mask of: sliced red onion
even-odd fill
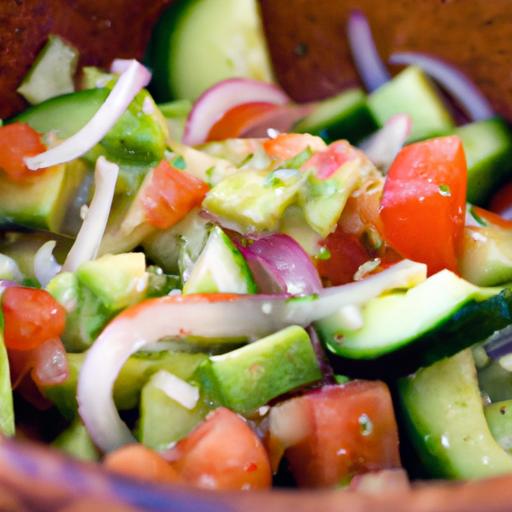
[[[474,121],[487,119],[495,115],[490,103],[472,81],[463,73],[452,65],[436,57],[420,52],[398,52],[391,55],[389,62],[396,65],[415,65],[422,69],[442,86],[457,102],[470,119]]]
[[[196,405],[199,399],[199,389],[169,372],[162,370],[153,375],[150,381],[151,385],[161,390],[170,398],[189,410],[193,409]]]
[[[12,258],[4,254],[0,254],[0,268],[3,276],[9,277],[10,280],[15,281],[20,281],[23,279],[23,275],[19,268],[17,262]]]
[[[412,120],[410,116],[406,114],[398,114],[391,117],[380,130],[361,143],[359,147],[378,168],[386,171],[389,167],[404,144],[410,135],[412,127]]]
[[[62,343],[59,339],[53,339],[46,342],[39,346],[34,352],[34,367],[31,373],[33,379],[37,385],[41,387],[61,384],[67,380],[69,373],[68,362],[65,349]]]
[[[75,271],[81,263],[94,259],[97,254],[104,234],[111,208],[119,169],[117,165],[109,162],[102,156],[96,161],[95,176],[95,189],[93,197],[85,219],[82,225],[75,241],[67,256],[62,268],[63,271]]]
[[[105,101],[87,124],[76,133],[61,143],[42,153],[32,157],[24,158],[28,169],[35,170],[71,161],[80,157],[100,142],[125,111],[139,91],[148,84],[151,78],[150,72],[136,60],[131,60]]]
[[[373,91],[385,83],[391,78],[377,50],[367,18],[361,11],[357,10],[351,13],[348,20],[347,29],[347,33],[349,45],[356,68],[363,83],[368,91]]]
[[[53,254],[57,241],[51,240],[44,243],[35,254],[33,268],[34,266],[34,274],[42,287],[45,288],[52,278],[60,272],[61,266],[56,260]]]
[[[119,74],[119,75],[123,73],[127,70],[130,65],[132,61],[131,59],[114,59],[111,64],[110,71],[112,73]]]
[[[285,105],[267,114],[262,118],[258,120],[240,135],[244,138],[275,138],[275,134],[281,132],[286,133],[291,131],[296,123],[311,113],[314,109],[314,104],[307,104],[303,105]]]
[[[232,108],[248,102],[262,102],[283,105],[290,101],[287,95],[280,89],[274,85],[259,81],[245,78],[233,78],[218,83],[207,90],[197,100],[188,116],[182,140],[185,145],[197,145],[205,142],[212,126],[220,119],[223,114]]]
[[[310,258],[296,241],[287,235],[279,234],[265,235],[250,241],[246,246],[239,246],[242,253],[247,260],[261,293],[287,293],[292,295],[317,294],[323,287],[317,270]]]
[[[405,260],[363,281],[323,290],[319,295],[289,299],[278,296],[217,296],[213,293],[208,300],[202,296],[168,296],[149,300],[127,309],[107,326],[89,350],[79,375],[77,396],[80,414],[96,444],[104,451],[109,451],[134,441],[131,432],[118,415],[112,396],[113,385],[121,368],[130,356],[145,347],[167,337],[175,338],[190,335],[206,338],[246,338],[257,339],[291,325],[306,326],[317,320],[329,315],[349,304],[361,304],[389,289],[409,287],[426,279],[426,265]]]
[[[6,289],[12,287],[20,286],[17,282],[8,280],[0,280],[0,296],[5,290]]]
[[[486,352],[491,359],[497,360],[512,353],[512,325],[510,325],[498,331],[493,335],[489,339],[484,346]]]
[[[334,372],[319,337],[317,332],[313,326],[307,327],[307,330],[321,371],[323,377],[322,384],[335,384],[335,379]],[[347,308],[351,306],[345,306]]]

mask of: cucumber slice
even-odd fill
[[[238,349],[219,356],[213,356],[199,366],[195,376],[198,380],[208,399],[217,404],[223,405],[236,412],[248,413],[266,404],[272,399],[299,387],[318,381],[322,376],[314,350],[307,332],[299,326],[292,326]]]
[[[102,88],[100,89],[89,89],[65,95],[50,99],[36,106],[29,108],[16,117],[11,119],[10,122],[25,122],[40,133],[54,132],[59,139],[66,139],[75,133],[87,123],[105,101],[109,93],[108,89]]]
[[[162,390],[149,383],[142,388],[140,403],[140,416],[137,431],[139,441],[145,445],[156,450],[164,450],[187,435],[203,420],[210,410],[204,400],[200,399],[194,409],[189,410],[169,397]]]
[[[456,128],[455,132],[462,140],[466,156],[468,169],[468,180],[467,197],[468,201],[474,204],[485,204],[492,193],[512,171],[512,133],[509,127],[503,119],[493,118]]]
[[[4,322],[2,314],[0,312],[0,433],[5,436],[13,436],[15,432],[15,426],[12,388],[10,378],[10,370],[8,356],[4,342],[3,333]]]
[[[76,71],[79,55],[77,50],[57,36],[49,36],[47,43],[38,55],[34,63],[17,90],[28,102],[34,105],[42,102],[50,98],[72,92],[74,91],[74,75]]]
[[[485,300],[479,300],[484,296],[483,291],[461,279],[451,272],[444,270],[405,292],[395,292],[369,301],[362,310],[363,328],[351,330],[345,326],[343,315],[334,315],[316,323],[320,337],[332,352],[349,359],[377,359],[391,373],[405,374],[423,365],[432,363],[486,338],[495,331],[512,323],[512,292],[506,290]]]
[[[149,64],[154,71],[153,84],[155,92],[159,100],[166,101],[174,97],[194,100],[205,90],[217,82],[230,77],[247,77],[267,81],[272,79],[271,69],[256,3],[256,0],[183,0],[170,7],[162,17],[153,32],[153,36],[148,51]]]
[[[483,478],[512,472],[512,457],[500,447],[490,432],[485,419],[474,363],[470,350],[465,350],[455,356],[436,363],[399,382],[399,396],[406,427],[415,450],[431,476],[455,479],[468,479]]]
[[[429,138],[453,132],[454,122],[450,114],[432,83],[420,68],[413,66],[407,68],[371,94],[368,99],[369,108],[380,126],[384,125],[386,121],[394,115],[401,113],[409,114],[412,119],[412,130],[409,140],[411,141]]]
[[[98,461],[100,457],[99,453],[92,440],[85,426],[80,420],[75,419],[69,427],[65,430],[53,441],[52,445],[56,448],[70,456],[83,461]]]
[[[257,289],[250,270],[243,256],[233,243],[220,227],[216,226],[212,229],[204,249],[192,269],[189,276],[184,285],[183,294],[202,293],[228,293],[251,294],[256,293]]]
[[[368,106],[366,94],[360,89],[350,89],[335,96],[322,101],[316,106],[314,111],[302,120],[294,127],[294,131],[302,133],[308,133],[321,136],[326,142],[330,142],[341,139],[346,139],[355,144],[376,130],[378,126]]]
[[[512,233],[508,230],[493,226],[483,227],[465,227],[463,238],[463,247],[459,264],[460,273],[463,278],[478,286],[495,286],[512,281]]]
[[[485,416],[490,430],[495,439],[503,449],[512,454],[512,400],[507,400],[488,405],[484,409]]]

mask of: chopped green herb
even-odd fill
[[[372,433],[373,429],[373,424],[367,414],[363,413],[359,418],[358,420],[360,427],[362,436],[368,436]]]
[[[337,384],[344,384],[350,381],[350,378],[344,375],[341,375],[337,374],[333,376]]]
[[[185,161],[183,157],[179,155],[174,158],[174,159],[171,163],[172,166],[180,170],[185,170],[187,166]]]
[[[328,248],[324,246],[322,246],[319,251],[317,257],[317,259],[322,260],[328,260],[330,259],[332,255]]]
[[[283,168],[292,169],[299,169],[305,163],[310,159],[313,154],[313,150],[308,146],[306,149],[296,155],[292,158],[284,162],[282,165]]]
[[[451,197],[451,190],[449,186],[445,184],[441,184],[439,187],[439,191],[442,196],[447,197]]]

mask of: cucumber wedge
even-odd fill
[[[512,458],[496,441],[489,430],[485,417],[476,375],[475,365],[470,351],[466,350],[453,357],[439,362],[430,367],[421,370],[414,375],[400,381],[398,388],[402,412],[409,437],[415,450],[430,476],[455,479],[468,479],[483,478],[512,472]]]
[[[154,90],[160,101],[165,101],[174,98],[194,100],[206,89],[221,80],[232,77],[247,77],[267,81],[272,79],[271,69],[257,7],[256,0],[183,0],[170,7],[162,17],[154,30],[147,56],[153,70]]]
[[[485,300],[480,289],[461,279],[445,269],[407,292],[398,291],[372,300],[362,309],[363,325],[360,329],[350,330],[344,325],[342,315],[333,315],[315,324],[322,340],[332,352],[347,359],[376,360],[391,373],[404,374],[453,354],[489,336],[495,331],[512,323],[512,291],[506,290]]]
[[[240,252],[222,229],[217,226],[212,229],[203,251],[193,267],[188,278],[185,283],[183,289],[183,294],[200,293],[232,293],[249,294],[256,293],[256,286],[250,270],[245,260]]]

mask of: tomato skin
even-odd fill
[[[306,134],[282,133],[273,138],[267,140],[262,144],[265,151],[271,158],[284,161],[292,158],[309,147],[314,151],[323,151],[326,147],[324,141],[319,137]]]
[[[47,147],[40,141],[40,135],[26,123],[13,123],[0,127],[0,168],[8,177],[14,181],[20,181],[34,173],[27,168],[24,162],[25,157],[36,155],[45,151]]]
[[[64,330],[66,318],[65,310],[49,293],[44,290],[20,287],[14,287],[5,289],[2,299],[2,306],[4,317],[4,333],[5,343],[8,349],[21,350],[30,350],[38,347],[48,340],[59,338]]]
[[[142,203],[147,221],[152,225],[160,229],[166,229],[180,221],[193,208],[201,204],[209,188],[207,184],[191,175],[174,168],[166,161],[162,161],[152,172],[151,178],[144,191]]]
[[[489,209],[493,212],[499,215],[506,220],[512,221],[512,182],[510,182],[500,188],[492,197],[489,205]]]
[[[310,419],[309,433],[303,440],[286,450],[286,456],[292,473],[299,486],[316,488],[336,485],[346,478],[358,474],[383,469],[400,467],[400,460],[398,448],[398,433],[389,391],[385,383],[374,381],[351,381],[346,384],[326,386],[301,397],[291,400],[300,400]]]
[[[271,471],[268,456],[263,445],[257,436],[240,416],[224,408],[219,408],[210,414],[204,422],[171,450],[168,459],[173,460],[172,464],[184,481],[197,487],[221,490],[235,490],[266,489],[271,486]]]
[[[353,281],[353,277],[360,265],[371,259],[371,256],[366,248],[357,236],[345,233],[339,225],[335,232],[328,236],[324,243],[330,254],[329,259],[318,260],[317,266],[320,276],[334,286],[348,283]]]
[[[458,137],[443,137],[409,145],[402,149],[389,169],[381,202],[381,215],[384,239],[404,257],[427,264],[430,275],[445,268],[457,272],[457,257],[460,250],[464,225],[467,175],[465,156],[461,142]]]
[[[223,140],[231,138],[236,138],[243,134],[248,128],[271,112],[280,107],[272,103],[260,102],[251,102],[235,106],[226,112],[211,128],[207,137],[207,142]]]

